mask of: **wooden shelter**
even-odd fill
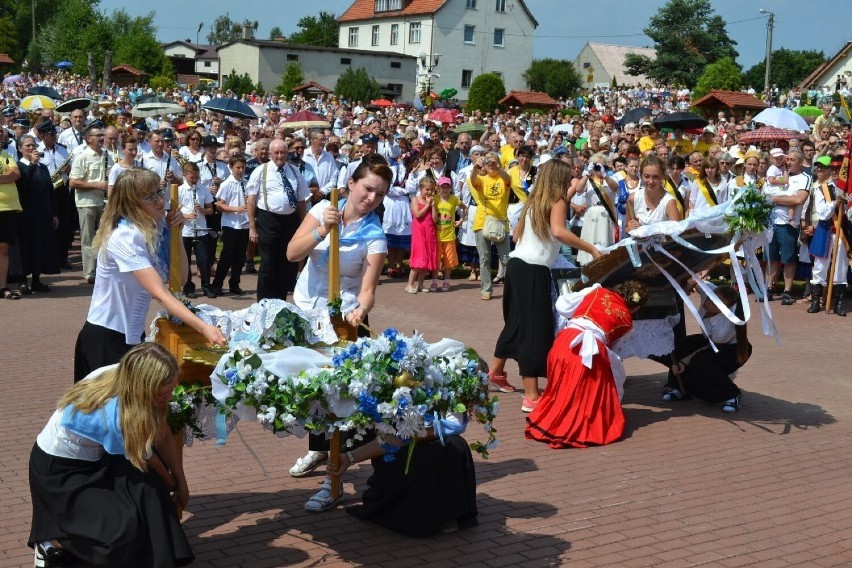
[[[559,103],[547,94],[542,92],[532,91],[522,91],[512,90],[503,98],[498,103],[501,108],[507,108],[516,107],[525,110],[536,109],[546,111],[556,107]]]
[[[113,82],[120,86],[128,87],[145,81],[145,77],[150,75],[130,65],[117,65],[112,68],[111,75]]]
[[[8,54],[4,53],[0,53],[0,65],[14,65],[14,61]]]
[[[706,117],[715,119],[719,111],[724,111],[727,115],[736,117],[742,119],[747,112],[758,112],[768,107],[768,105],[751,94],[735,91],[717,90],[713,89],[707,94],[692,103],[692,106],[699,111]]]
[[[300,94],[306,97],[314,96],[322,94],[327,96],[332,94],[333,90],[314,81],[310,81],[293,88],[293,92]]]

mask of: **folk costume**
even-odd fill
[[[849,263],[847,253],[849,245],[847,238],[850,229],[848,219],[845,214],[846,207],[837,208],[837,197],[840,191],[831,180],[814,186],[812,197],[812,212],[819,220],[815,227],[809,250],[814,259],[811,282],[813,299],[807,312],[812,313],[820,311],[820,300],[827,281],[836,235],[836,220],[839,215],[841,219],[841,237],[838,242],[839,248],[833,277],[834,310],[839,315],[846,315],[845,296]]]

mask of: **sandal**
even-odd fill
[[[489,381],[498,387],[500,392],[509,393],[514,392],[518,389],[512,385],[508,382],[506,373],[496,373],[492,370],[493,371],[489,371],[488,377]]]
[[[419,292],[420,290],[417,288],[411,288],[406,286],[405,289],[406,292],[410,294],[415,294]]]
[[[3,299],[15,300],[19,300],[21,298],[20,294],[16,291],[12,290],[7,287],[0,289],[0,293]]]
[[[325,479],[322,484],[320,490],[305,503],[304,508],[306,512],[322,512],[331,509],[339,502],[343,495],[343,487],[341,482],[340,487],[340,496],[336,500],[332,496],[330,479]]]

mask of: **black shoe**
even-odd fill
[[[38,568],[61,568],[69,565],[70,557],[63,548],[51,546],[45,550],[40,543],[34,547],[34,566]]]
[[[51,291],[49,287],[45,284],[41,282],[34,282],[31,287],[32,292],[47,293]]]
[[[794,299],[788,291],[784,291],[781,296],[781,305],[791,305],[795,304],[795,300]]]
[[[216,293],[211,287],[207,286],[202,286],[202,291],[204,295],[208,298],[213,299],[217,297]]]
[[[217,296],[221,296],[225,294],[225,293],[222,287],[220,286],[218,287],[215,286],[211,287],[213,291]]]
[[[72,270],[73,268],[70,263],[66,262],[60,264],[60,268],[64,270]]]
[[[244,294],[244,290],[238,287],[230,287],[229,290],[230,293],[236,295],[242,295]]]
[[[245,271],[248,274],[257,274],[257,270],[254,263],[252,262],[246,264]]]
[[[26,282],[19,284],[18,289],[21,295],[29,295],[33,292],[32,291]]]

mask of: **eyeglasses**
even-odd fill
[[[154,192],[149,194],[143,198],[143,202],[150,205],[155,203],[159,199],[164,199],[165,189],[159,188]]]

